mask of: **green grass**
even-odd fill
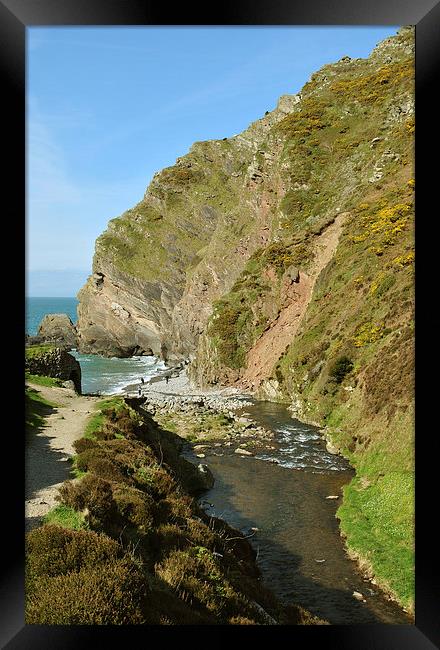
[[[76,511],[72,508],[63,504],[60,504],[51,510],[44,518],[43,523],[57,525],[67,529],[78,530],[87,528],[84,515],[81,513]]]
[[[45,417],[54,411],[57,406],[56,404],[45,399],[41,396],[39,392],[34,389],[27,387],[25,393],[25,426],[26,434],[37,433],[45,426]]]
[[[99,410],[90,417],[86,425],[84,435],[85,438],[94,439],[97,431],[99,431],[105,420],[105,416],[103,412],[107,409],[113,408],[118,411],[123,405],[123,398],[117,397],[113,397],[111,398],[107,398],[98,402],[96,406]]]
[[[79,469],[76,462],[77,456],[73,456],[71,459],[72,465],[71,471],[74,477],[77,478],[82,478],[87,472],[84,471]]]
[[[411,610],[414,606],[414,478],[411,472],[391,472],[379,478],[376,483],[363,489],[360,478],[355,478],[344,490],[344,501],[336,513],[341,522],[341,530],[347,538],[347,547],[369,564],[379,584]]]
[[[32,358],[40,356],[45,354],[57,348],[52,344],[45,344],[43,345],[37,345],[26,347],[25,352],[26,358]]]
[[[53,387],[61,387],[63,383],[61,379],[40,375],[34,375],[26,372],[26,381],[36,384],[44,386]]]

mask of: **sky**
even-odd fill
[[[95,240],[105,229],[108,222],[141,200],[154,173],[175,163],[176,158],[186,154],[193,142],[233,136],[274,108],[280,95],[297,93],[317,69],[346,55],[353,58],[367,57],[378,42],[395,33],[399,26],[244,27],[27,27],[26,135],[27,140],[26,247],[27,296],[74,296],[90,274]]]

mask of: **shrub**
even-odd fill
[[[97,442],[91,439],[83,437],[73,442],[73,446],[78,455],[79,454],[80,454],[87,450],[96,448],[99,446]]]
[[[43,576],[34,579],[27,585],[26,612],[26,623],[44,625],[106,625],[143,624],[145,619],[142,609],[142,602],[145,595],[144,577],[141,568],[128,554],[121,559],[108,561],[97,566],[83,566],[78,570],[63,575]]]
[[[87,497],[88,519],[89,523],[92,528],[100,528],[107,523],[112,522],[116,510],[111,484],[106,481],[96,477],[90,477],[92,483],[93,478],[95,479],[94,484],[91,483]]]
[[[101,528],[105,523],[110,522],[115,513],[115,504],[113,498],[112,488],[109,482],[95,475],[88,474],[77,482],[67,482],[62,485],[59,490],[61,500],[67,505],[78,511],[88,508],[88,522],[92,528]]]
[[[329,372],[330,377],[339,384],[342,382],[346,375],[350,373],[353,368],[353,363],[350,358],[344,355],[338,358],[332,365]]]
[[[78,571],[83,567],[91,567],[114,560],[122,556],[122,550],[118,543],[105,535],[90,531],[81,530],[77,531],[65,529],[59,526],[47,524],[33,530],[26,535],[26,563],[27,577],[32,579],[37,576],[51,576],[64,575],[73,571]]]
[[[353,340],[355,347],[363,347],[380,339],[383,335],[383,325],[376,325],[370,321],[359,326],[356,330],[355,337],[354,335]]]
[[[256,621],[240,616],[234,616],[229,619],[228,623],[232,625],[256,625]]]
[[[154,535],[150,539],[150,543],[151,549],[157,558],[162,559],[169,554],[171,550],[182,550],[188,547],[190,543],[186,531],[175,524],[166,523],[159,526],[155,531]]]
[[[134,488],[126,486],[116,486],[113,491],[113,496],[118,515],[125,521],[136,527],[142,532],[148,531],[153,525],[155,510],[155,505],[153,499],[148,495]]]
[[[110,457],[110,455],[106,449],[101,446],[94,448],[88,449],[77,456],[76,462],[76,466],[79,471],[90,472],[103,479],[116,482],[127,482],[127,476]]]
[[[157,500],[162,499],[176,490],[177,485],[170,474],[166,470],[165,468],[155,464],[148,466],[143,466],[136,471],[135,478],[137,484]]]

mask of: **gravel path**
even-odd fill
[[[73,390],[63,388],[42,386],[28,383],[30,387],[35,389],[47,400],[57,405],[45,419],[46,425],[40,432],[31,434],[26,442],[25,511],[26,531],[41,524],[42,517],[58,503],[55,499],[61,484],[70,477],[70,466],[69,458],[74,455],[73,442],[83,435],[86,422],[94,410],[94,405],[100,398],[77,395]]]

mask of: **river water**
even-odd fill
[[[225,520],[232,526],[246,534],[258,555],[257,561],[265,583],[285,603],[297,603],[332,624],[412,624],[410,617],[368,581],[364,580],[344,551],[335,514],[342,497],[342,487],[352,479],[353,471],[343,458],[328,453],[317,428],[294,419],[283,405],[266,402],[257,402],[243,409],[255,422],[275,431],[274,450],[257,451],[255,457],[241,457],[226,448],[206,450],[204,462],[208,464],[215,476],[215,486],[199,500],[207,513]],[[188,447],[184,454],[195,462],[201,462]],[[361,593],[366,601],[361,603],[353,597],[353,591]],[[337,501],[326,496],[338,496]]]

